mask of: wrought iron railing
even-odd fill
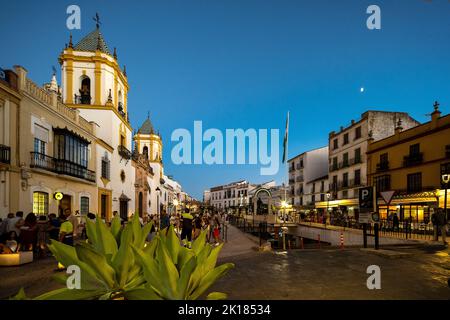
[[[57,159],[44,154],[35,152],[31,152],[31,162],[30,167],[34,168],[38,168],[46,170],[60,174],[63,174],[83,179],[91,182],[95,182],[96,176],[94,171],[90,170],[83,166],[64,159]]]
[[[132,155],[131,151],[126,148],[125,146],[121,145],[119,145],[118,148],[118,152],[121,157],[129,160],[130,158],[131,160]]]
[[[415,165],[419,164],[423,162],[423,153],[415,153],[417,154],[412,154],[405,156],[404,155],[403,165],[406,167]]]

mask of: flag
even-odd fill
[[[286,122],[285,133],[283,143],[283,155],[282,162],[285,163],[286,161],[287,156],[288,140],[289,121],[289,112],[288,110]]]

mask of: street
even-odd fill
[[[228,227],[228,240],[221,253],[218,263],[233,262],[237,266],[214,285],[208,292],[219,291],[227,293],[229,299],[261,299],[265,300],[284,299],[300,300],[317,299],[450,299],[450,289],[447,284],[447,280],[450,276],[450,250],[439,245],[406,246],[385,248],[395,252],[408,254],[400,257],[389,257],[375,254],[355,248],[341,250],[328,248],[320,249],[292,250],[286,253],[278,252],[258,252],[255,247],[259,246],[256,239],[232,226]],[[8,298],[23,286],[28,296],[33,297],[45,292],[60,287],[51,278],[57,265],[52,257],[18,267],[0,268],[0,299]],[[381,290],[369,290],[365,284],[369,275],[366,271],[369,265],[378,265],[381,270]]]

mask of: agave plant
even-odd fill
[[[139,291],[140,295],[132,298],[141,299],[139,298],[159,299],[194,300],[202,297],[209,288],[221,277],[227,273],[227,271],[234,267],[234,264],[228,263],[215,267],[219,253],[222,248],[223,244],[213,248],[212,246],[206,243],[206,231],[203,231],[197,239],[192,244],[192,248],[188,248],[180,246],[180,242],[172,226],[168,229],[162,230],[154,240],[145,248],[141,249],[133,245],[133,249],[142,267],[146,282]],[[226,299],[226,293],[214,292],[207,295],[206,299]]]
[[[145,283],[141,267],[135,261],[135,256],[131,248],[135,247],[143,249],[145,245],[145,241],[152,227],[151,223],[141,228],[137,214],[122,230],[120,220],[117,216],[112,221],[110,229],[100,218],[93,222],[87,219],[87,232],[88,240],[84,243],[77,244],[73,247],[54,241],[48,247],[59,262],[65,266],[75,265],[79,267],[81,272],[81,289],[75,289],[63,288],[49,292],[37,297],[36,299],[54,299],[58,300],[71,299],[121,299],[141,285]],[[65,285],[69,275],[61,274],[54,278]]]
[[[130,222],[122,229],[119,217],[113,218],[110,229],[100,218],[95,222],[87,221],[87,232],[88,240],[84,243],[77,244],[73,247],[54,241],[48,246],[56,259],[65,266],[75,265],[79,267],[81,272],[81,289],[62,288],[44,294],[34,299],[41,300],[53,300],[128,299],[132,300],[175,299],[199,299],[213,283],[235,265],[229,263],[215,267],[222,245],[214,248],[206,242],[206,232],[202,232],[198,239],[193,242],[191,250],[182,246],[173,228],[164,229],[148,244],[146,239],[152,227],[150,223],[141,228],[137,214]],[[226,294],[215,292],[208,295],[207,299],[226,299]],[[54,278],[65,286],[69,275],[60,274]],[[26,299],[23,289],[12,299]]]

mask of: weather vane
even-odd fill
[[[100,22],[100,18],[98,13],[96,13],[95,17],[92,19],[96,22],[96,26],[98,29],[101,23]]]

